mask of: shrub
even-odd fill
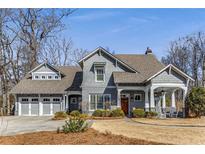
[[[149,112],[145,112],[145,117],[148,118],[152,118],[157,116],[159,114],[157,112],[151,111],[147,111]]]
[[[187,98],[186,101],[187,106],[190,111],[195,114],[196,117],[202,117],[200,116],[204,115],[205,111],[205,88],[200,87],[196,88],[197,87],[193,88],[192,89]]]
[[[62,111],[58,111],[60,112],[56,112],[54,115],[54,118],[53,119],[57,120],[66,119],[68,115],[64,112]]]
[[[122,110],[119,108],[112,110],[110,116],[113,117],[124,117],[125,115],[123,111],[124,110]]]
[[[66,134],[72,132],[82,132],[88,129],[88,124],[85,119],[83,119],[78,117],[75,117],[71,118],[67,121],[65,121],[65,125],[63,126],[62,127],[62,131]]]
[[[111,115],[111,111],[109,110],[102,110],[102,117],[110,117]]]
[[[84,119],[88,118],[88,114],[80,114],[80,116],[79,117],[83,119]]]
[[[133,117],[144,117],[145,115],[144,109],[134,109],[132,112]]]
[[[102,117],[103,112],[102,114],[103,111],[101,110],[95,110],[92,114],[92,116],[97,117]]]
[[[79,117],[81,113],[77,110],[72,111],[70,114],[72,117]]]

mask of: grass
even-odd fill
[[[123,145],[121,144],[130,145],[136,145],[134,144],[140,145],[155,144],[159,144],[161,143],[146,141],[147,140],[136,139],[125,137],[121,135],[114,135],[107,131],[103,133],[99,133],[99,132],[93,129],[89,129],[88,131],[80,133],[69,133],[67,134],[54,132],[48,131],[42,132],[30,133],[13,136],[0,137],[0,144],[9,145],[60,145],[65,145],[69,144],[73,145],[79,144],[100,145],[104,144],[109,145]]]
[[[109,131],[117,135],[122,135],[131,138],[140,139],[150,141],[167,144],[205,144],[205,129],[204,127],[198,128],[193,128],[189,127],[189,128],[184,127],[184,128],[180,127],[156,126],[139,124],[132,122],[128,122],[124,120],[114,120],[110,121],[103,120],[105,121],[96,121],[93,125],[92,127],[97,130],[101,132]],[[175,123],[187,123],[185,124],[193,123],[191,124],[196,123],[205,124],[203,119],[191,119],[187,120],[185,119],[179,122],[176,119]],[[166,122],[171,124],[174,120],[168,121],[170,120],[163,120],[165,121],[160,120],[150,119],[143,119],[143,122],[148,121],[166,123]]]
[[[205,126],[205,117],[201,117],[203,118],[175,118],[159,119],[155,119],[139,118],[133,118],[132,120],[139,122],[141,122],[151,124],[167,125],[180,125],[185,126],[189,125],[200,126]]]

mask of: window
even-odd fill
[[[90,95],[90,110],[95,110],[96,108],[96,102],[95,97],[96,99],[95,95]]]
[[[55,75],[55,79],[58,79],[60,77],[56,76]]]
[[[110,108],[111,100],[111,95],[109,94],[90,94],[90,103],[89,107],[90,105],[90,110],[102,109],[106,109]]]
[[[46,79],[46,75],[45,77],[43,74],[42,79]]]
[[[142,95],[140,94],[135,94],[134,96],[134,100],[137,101],[141,101],[142,99]]]
[[[39,76],[35,75],[34,77],[35,79],[39,79]]]
[[[48,98],[44,98],[43,101],[45,102],[49,102],[51,100]]]
[[[55,102],[59,102],[61,100],[58,98],[53,98],[54,103]]]
[[[32,98],[32,102],[38,102],[38,98]]]
[[[28,98],[22,98],[22,102],[28,102]]]
[[[103,95],[97,95],[97,109],[103,109],[104,108],[103,105],[104,107],[103,100]]]
[[[52,76],[50,75],[49,74],[48,79],[52,79]]]
[[[104,66],[95,66],[95,78],[96,82],[103,82],[105,78]]]
[[[77,98],[76,97],[72,97],[71,100],[71,104],[76,104],[77,102]]]

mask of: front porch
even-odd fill
[[[121,108],[125,113],[126,115],[131,116],[131,115],[133,108],[142,108],[146,111],[153,111],[157,112],[159,117],[161,118],[172,117],[177,117],[180,115],[181,117],[185,117],[185,98],[187,94],[187,86],[183,84],[173,84],[162,83],[158,84],[152,84],[142,87],[144,86],[119,86],[118,84],[117,91],[117,106]],[[180,104],[178,102],[181,102],[180,106],[176,104]],[[177,97],[176,99],[176,95],[177,93]]]

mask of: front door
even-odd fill
[[[128,105],[129,101],[128,97],[121,97],[121,108],[124,112],[126,116],[128,113]]]
[[[72,112],[74,110],[79,110],[79,104],[77,100],[77,97],[73,96],[74,97],[70,97],[70,112]]]

